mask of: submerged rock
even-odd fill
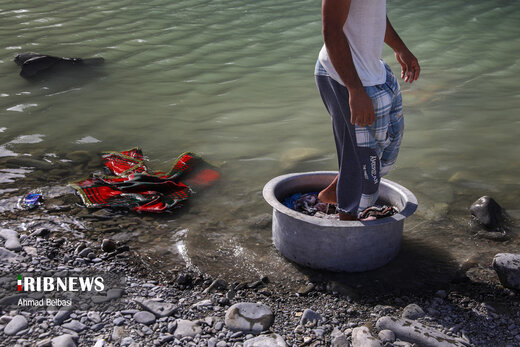
[[[492,263],[493,267],[497,274],[501,283],[505,287],[513,289],[520,290],[520,254],[504,253],[500,253],[495,255]]]
[[[488,196],[483,196],[473,203],[470,208],[470,212],[473,217],[481,224],[490,229],[496,229],[501,227],[505,219],[505,215],[504,211],[500,205],[492,198]]]
[[[267,329],[274,323],[274,315],[270,308],[263,304],[242,302],[233,305],[227,310],[225,318],[225,324],[229,330],[236,331],[259,333]]]

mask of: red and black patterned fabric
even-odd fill
[[[144,162],[144,158],[141,149],[136,148],[121,152],[109,152],[101,155],[105,166],[112,175],[100,177],[93,177],[89,179],[72,183],[71,186],[78,190],[85,205],[90,208],[106,208],[127,209],[138,212],[162,212],[177,207],[193,193],[211,184],[220,178],[219,172],[199,156],[193,153],[188,152],[180,155],[170,172],[166,173],[158,171],[151,172]]]

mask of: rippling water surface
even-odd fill
[[[187,263],[203,270],[233,278],[265,274],[279,278],[299,278],[300,270],[280,257],[271,244],[270,227],[264,220],[270,209],[261,197],[261,188],[271,177],[290,172],[337,169],[330,121],[314,85],[313,68],[320,46],[320,1],[159,0],[143,2],[125,0],[103,1],[0,1],[0,159],[11,164],[0,169],[0,196],[7,205],[30,188],[62,184],[89,175],[98,164],[71,166],[69,175],[57,174],[47,167],[28,169],[21,159],[42,159],[51,166],[70,162],[66,154],[81,151],[95,159],[101,150],[120,150],[141,145],[153,168],[166,169],[181,151],[195,151],[222,167],[224,177],[218,186],[194,199],[184,211],[158,218],[125,216],[148,223],[131,233],[123,230],[114,236],[127,239],[145,252],[161,255],[166,267]],[[400,266],[412,258],[418,265],[412,274],[418,276],[451,261],[460,264],[472,257],[486,263],[495,252],[519,249],[514,227],[505,242],[480,238],[469,225],[468,206],[485,193],[496,198],[518,222],[520,161],[519,157],[520,65],[520,3],[513,1],[440,1],[388,1],[389,19],[421,63],[421,79],[412,85],[402,85],[406,120],[406,132],[399,160],[389,178],[411,189],[421,202],[419,212],[406,223],[402,255],[385,271],[401,277]],[[92,71],[46,76],[30,82],[20,77],[12,58],[18,53],[28,51],[71,57],[104,57],[106,64]],[[388,48],[383,55],[396,73],[400,69]],[[41,180],[36,184],[23,181],[29,170]]]

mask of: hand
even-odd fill
[[[372,100],[365,91],[364,88],[353,90],[349,90],[349,105],[351,112],[351,118],[350,122],[355,125],[364,127],[370,125],[374,122],[374,112]]]
[[[401,52],[396,52],[395,55],[397,60],[400,64],[402,68],[401,77],[405,82],[409,82],[411,83],[419,78],[420,71],[420,67],[417,59],[407,48]]]

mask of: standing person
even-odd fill
[[[383,42],[393,49],[397,60],[402,67],[401,78],[410,83],[418,79],[420,72],[419,62],[402,41],[392,26],[386,15],[386,0],[322,0],[322,29],[324,44],[320,52],[315,71],[316,83],[324,103],[331,116],[339,164],[339,174],[329,186],[319,193],[319,199],[325,202],[337,204],[341,220],[356,220],[361,212],[375,203],[378,196],[380,177],[387,174],[396,160],[404,127],[400,89],[396,78],[382,58]]]

